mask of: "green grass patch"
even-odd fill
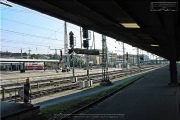
[[[91,95],[76,99],[71,101],[65,102],[58,104],[50,106],[43,108],[40,110],[43,116],[47,118],[51,117],[55,114],[61,114],[59,113],[66,114],[67,114],[74,111],[78,108],[80,108],[92,102],[101,98],[106,95],[107,95],[112,92],[114,91],[122,88],[139,79],[143,77],[149,73],[144,73],[146,74],[143,74],[131,79],[131,80],[126,81],[121,84],[118,85],[114,87],[98,93]],[[105,86],[99,86],[102,87],[107,87]]]

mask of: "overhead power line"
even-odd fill
[[[20,44],[30,45],[37,46],[50,47],[55,47],[64,46],[62,45],[51,45],[53,44],[49,45],[45,44],[41,44],[33,43],[28,41],[27,43],[22,42],[24,41],[13,40],[5,39],[1,39],[1,41],[6,42],[8,42]]]
[[[13,31],[9,30],[1,29],[1,31],[7,32],[15,34],[19,34],[25,36],[36,37],[40,38],[53,40],[58,41],[62,41],[64,40],[55,39],[48,37],[39,36],[25,33],[17,32],[18,31]]]
[[[48,37],[46,38],[49,38],[53,36],[55,34],[56,36],[56,34],[63,26],[63,24],[60,28],[53,33]],[[44,40],[41,41],[36,44],[43,42]],[[62,39],[61,41],[63,41]],[[62,33],[62,32],[61,31],[61,33]]]
[[[56,20],[45,14],[39,13],[39,12],[33,10],[31,10],[27,8],[18,5],[19,5],[13,4],[13,6],[15,6],[15,7],[20,7],[21,9],[23,9],[23,10],[19,10],[19,9],[12,9],[12,8],[6,9],[6,8],[1,8],[1,10],[11,11],[10,12],[23,12],[23,13],[32,13],[32,14],[36,14],[41,16],[47,18],[47,19],[57,22],[57,23],[62,23],[63,24],[60,20],[57,19],[57,20]],[[24,10],[24,11],[23,11]]]
[[[50,30],[52,29],[45,28],[38,26],[33,25],[25,23],[24,23],[17,21],[12,20],[4,18],[1,17],[2,20],[5,20],[13,22],[20,24],[29,26],[34,27],[41,29],[47,30],[50,31],[57,32],[54,30]]]

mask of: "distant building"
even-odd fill
[[[0,57],[3,58],[14,58],[18,59],[18,58],[22,58],[26,59],[28,56],[28,54],[26,53],[22,53],[22,57],[21,57],[21,53],[17,53],[7,52],[0,52]]]
[[[89,60],[94,63],[91,64],[96,65],[100,65],[102,63],[102,59],[101,55],[89,55]],[[98,49],[100,54],[102,53],[102,50],[100,49]]]
[[[97,55],[90,55],[89,58],[89,60],[93,62],[92,64],[94,65],[98,65],[102,63],[102,61],[101,56]]]
[[[139,62],[142,64],[146,64],[150,63],[150,60],[148,55],[143,54],[139,54],[139,56],[132,54],[128,54],[128,60],[127,58],[127,54],[124,55],[120,57],[123,61],[123,56],[126,64],[127,62],[132,65],[137,65],[138,64],[138,60],[139,58]]]
[[[111,67],[115,66],[117,58],[117,53],[109,52],[108,55],[108,60],[109,64]]]
[[[150,63],[150,61],[149,56],[144,54],[140,54],[139,57],[140,55],[140,63],[146,64]]]
[[[122,55],[121,59],[122,57],[122,64],[123,62],[123,56],[124,58],[125,64],[128,63],[132,65],[137,64],[138,60],[137,62],[137,55],[132,54],[128,54],[128,60],[127,58],[127,54],[123,54],[125,55]]]

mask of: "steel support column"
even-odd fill
[[[177,68],[176,61],[172,59],[170,61],[170,67],[169,65],[170,69],[170,80],[171,78],[170,84],[177,84]]]
[[[169,85],[177,85],[178,84],[177,79],[177,72],[176,57],[176,44],[175,39],[172,39],[171,43],[170,41],[171,46],[169,47],[171,47],[170,52],[171,55],[169,68],[170,72],[170,80],[171,78]]]

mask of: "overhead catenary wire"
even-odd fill
[[[45,14],[43,14],[36,11],[12,3],[14,7],[18,7],[20,8],[23,9],[23,10],[14,9],[14,8],[8,8],[8,10],[6,10],[6,8],[1,8],[2,10],[10,11],[10,12],[23,12],[27,14],[27,13],[36,14],[46,18],[48,19],[56,22],[55,22],[60,23],[61,21],[57,19],[57,20],[52,17],[51,17]],[[23,10],[25,10],[24,12]],[[11,2],[10,2],[11,3]],[[26,11],[26,12],[25,12]],[[63,23],[62,24],[63,24]]]
[[[49,36],[48,38],[51,38],[53,35],[57,35],[55,34],[64,26],[62,25],[61,27]],[[43,39],[42,41],[38,42],[40,43],[44,41]],[[62,39],[61,41],[63,41]],[[62,32],[61,31],[61,33],[62,33]],[[56,37],[56,39],[57,39],[57,38]],[[37,42],[37,44],[38,44],[38,43]]]
[[[11,47],[13,46],[1,45],[1,47],[5,47],[12,48],[20,48],[22,47],[13,47],[15,46]],[[24,49],[28,49],[30,48],[24,47],[23,48]]]
[[[55,32],[48,37],[49,38],[50,38],[55,34],[56,36],[56,31],[57,33],[63,26],[63,25],[57,30],[53,30],[41,27],[33,25],[31,25],[29,24],[16,21],[4,18],[1,17],[1,19],[7,20],[13,22],[25,25],[38,28],[50,31],[51,31]],[[39,42],[40,43],[43,41],[45,40],[43,40]],[[58,32],[60,33],[61,33],[63,32]],[[37,43],[37,44],[38,44],[38,43]]]
[[[35,37],[46,39],[48,39],[58,41],[62,41],[64,40],[55,39],[47,37],[46,37],[35,35],[24,33],[19,32],[10,30],[2,29],[1,30],[1,31],[6,32],[8,32],[14,34],[18,34],[26,36]]]
[[[1,16],[1,20],[11,21],[12,22],[24,25],[33,27],[45,30],[56,32],[55,30],[47,29],[49,28],[44,28],[42,27],[29,24],[20,22],[19,21],[11,20],[6,18],[2,18]]]
[[[44,17],[45,14],[42,15],[42,14],[35,11],[29,10],[25,8],[22,7],[22,9],[26,10],[27,12],[20,10],[16,9],[8,9],[4,8],[6,9],[2,8],[0,9],[5,10],[6,10],[14,12],[23,12],[28,13],[26,12],[32,13],[36,14],[51,20],[59,23],[63,24],[61,21],[63,20],[57,20],[50,18],[51,17],[47,15],[45,16]],[[79,31],[77,28],[73,27],[72,26],[67,24],[67,26],[76,30]],[[11,20],[9,21],[13,21],[14,20]],[[15,22],[16,21],[14,21],[14,22]]]
[[[50,47],[48,46],[52,47],[56,47],[60,45],[54,45],[50,44],[52,45],[42,44],[38,44],[30,42],[26,43],[22,42],[24,41],[12,40],[4,39],[0,39],[0,40],[4,42],[8,42],[20,44],[23,44],[28,45],[26,44],[30,45],[37,46]],[[62,46],[61,44],[60,46]]]

